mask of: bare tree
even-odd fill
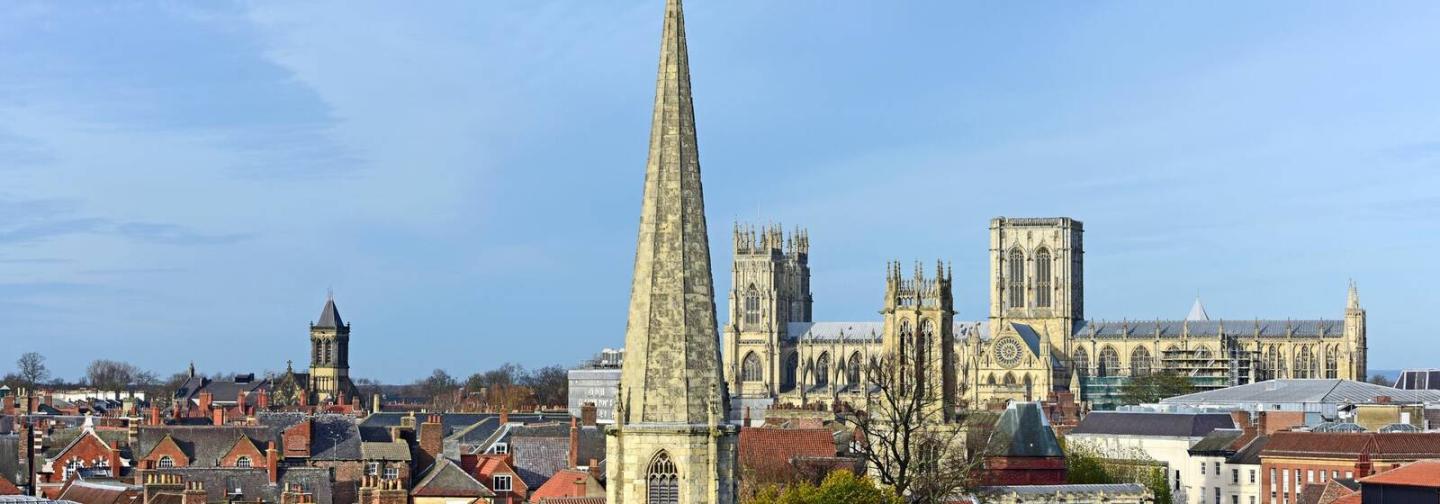
[[[48,369],[45,364],[45,357],[37,352],[26,352],[17,359],[17,367],[19,378],[25,383],[27,387],[32,387],[37,384],[43,382],[50,374]]]
[[[983,443],[967,443],[966,438],[985,440],[989,435],[977,435],[976,430],[990,428],[987,422],[966,425],[967,416],[949,410],[940,397],[939,382],[927,389],[923,369],[913,366],[923,357],[898,355],[891,353],[869,365],[865,372],[865,383],[870,390],[865,411],[840,415],[857,433],[855,450],[865,462],[870,473],[882,483],[913,502],[924,503],[944,502],[975,487],[978,483],[976,476],[984,460]]]
[[[128,363],[103,359],[93,361],[87,366],[86,377],[90,385],[102,390],[117,391],[125,388],[132,384],[142,372],[135,366]]]
[[[537,403],[541,406],[559,406],[568,404],[568,371],[562,367],[553,365],[533,370],[524,377],[522,384],[528,386],[533,392]]]

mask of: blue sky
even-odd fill
[[[387,2],[17,2],[0,11],[0,325],[9,354],[40,350],[61,376],[77,377],[92,357],[120,358],[168,375],[193,359],[202,371],[275,370],[307,358],[306,329],[332,287],[343,315],[354,324],[353,374],[400,383],[440,366],[462,376],[507,361],[568,364],[622,342],[662,11],[660,0],[600,2],[525,1],[431,2],[399,9]],[[1198,292],[1215,318],[1341,317],[1347,279],[1355,278],[1370,316],[1371,368],[1440,365],[1432,337],[1440,232],[1440,6],[1432,2],[1280,2],[1252,3],[845,1],[691,0],[686,12],[718,293],[728,290],[729,228],[735,220],[808,226],[817,319],[875,320],[886,259],[953,261],[959,318],[984,317],[986,225],[990,216],[1072,216],[1087,223],[1087,316],[1111,319],[1181,318]]]

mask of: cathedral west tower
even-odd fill
[[[615,424],[607,432],[607,502],[614,504],[731,504],[736,502],[738,427],[726,421],[728,397],[721,371],[715,306],[681,1],[666,0],[660,58],[625,343],[627,352],[616,401]]]

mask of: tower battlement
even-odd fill
[[[808,255],[809,249],[808,230],[797,226],[787,234],[780,224],[763,225],[758,229],[752,224],[744,224],[737,222],[734,226],[733,234],[734,254]]]
[[[908,279],[903,276],[901,263],[897,261],[887,262],[886,293],[886,307],[948,308],[952,307],[952,271],[951,266],[937,259],[934,276],[927,276],[921,261],[916,261],[913,266],[913,274]]]

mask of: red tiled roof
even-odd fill
[[[833,457],[837,454],[833,433],[827,429],[784,429],[761,427],[759,428],[742,428],[739,438],[739,460],[742,467],[760,471],[789,471],[792,460],[798,457],[812,458]]]
[[[606,497],[552,497],[539,500],[539,504],[606,504]]]
[[[21,494],[21,490],[1,474],[0,476],[0,495],[17,495]]]
[[[603,491],[598,482],[593,479],[588,472],[575,470],[561,470],[555,474],[529,496],[531,501],[541,501],[546,498],[567,497],[583,497],[590,493],[602,493]],[[583,486],[580,482],[584,482]]]
[[[1364,485],[1374,484],[1381,485],[1397,485],[1423,487],[1440,488],[1440,460],[1422,460],[1358,480]]]
[[[1305,432],[1276,432],[1263,450],[1260,456],[1280,456],[1352,459],[1367,451],[1371,458],[1382,460],[1440,458],[1440,433],[1327,433]]]

